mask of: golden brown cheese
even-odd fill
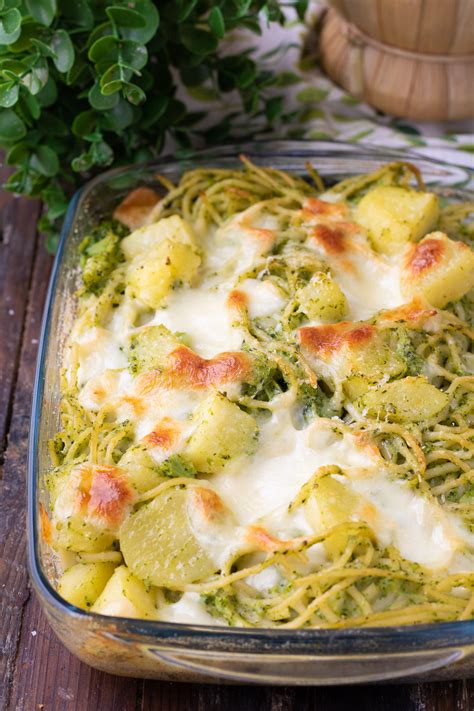
[[[343,203],[332,203],[316,198],[307,198],[304,203],[300,215],[305,219],[314,219],[314,217],[319,217],[332,219],[333,218],[338,219],[347,215],[349,210],[348,206]]]
[[[160,449],[161,450],[170,450],[177,444],[181,432],[181,428],[178,422],[168,417],[164,417],[155,427],[152,431],[143,438],[144,443],[151,447]]]
[[[253,525],[248,525],[245,530],[245,543],[251,551],[276,552],[280,550],[293,550],[298,548],[306,541],[305,537],[300,537],[288,540],[282,540],[269,533],[266,529],[261,526]]]
[[[438,310],[430,307],[428,303],[419,297],[415,297],[408,303],[392,309],[385,310],[381,312],[378,319],[378,323],[389,322],[409,322],[411,327],[417,326],[421,326],[430,318],[438,314]]]
[[[298,332],[300,343],[303,349],[314,355],[324,358],[341,351],[346,346],[351,349],[356,349],[360,346],[367,343],[374,338],[376,331],[375,327],[368,324],[362,324],[358,325],[350,322],[342,322],[335,324],[300,328]]]
[[[135,494],[123,476],[119,468],[114,466],[85,464],[80,467],[80,475],[76,485],[75,503],[77,508],[84,516],[99,520],[103,527],[112,530],[116,529],[124,519],[135,499]]]
[[[163,374],[164,381],[168,387],[198,389],[241,381],[250,374],[251,370],[250,358],[242,352],[229,352],[221,353],[210,359],[202,358],[184,345],[176,349],[169,355],[167,367]]]
[[[139,187],[129,193],[117,207],[114,212],[113,216],[132,230],[134,230],[144,225],[153,207],[159,202],[160,198],[158,194],[152,189],[145,187]]]

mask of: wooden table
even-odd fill
[[[0,667],[0,711],[136,711],[140,710],[209,711],[216,709],[227,711],[280,711],[295,710],[336,711],[348,709],[352,711],[467,711],[474,708],[474,681],[463,681],[417,685],[397,685],[326,688],[201,686],[120,678],[101,673],[84,665],[66,651],[51,631],[29,586],[25,558],[25,485],[30,407],[41,318],[52,261],[36,232],[36,221],[40,213],[40,204],[0,193],[0,591],[0,637],[2,648]]]

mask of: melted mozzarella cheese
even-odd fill
[[[265,523],[274,511],[286,507],[295,498],[301,488],[320,466],[332,464],[350,466],[371,465],[373,461],[369,454],[364,452],[356,445],[354,436],[348,434],[341,438],[334,437],[328,420],[317,420],[305,430],[295,430],[289,411],[282,408],[273,413],[271,419],[261,426],[258,451],[249,459],[230,463],[222,473],[213,477],[212,486],[235,515],[239,523],[243,525],[256,521]],[[270,531],[281,534],[285,533],[280,522],[280,531]],[[290,522],[286,525],[290,530],[294,523]],[[319,441],[323,446],[314,445]]]
[[[400,269],[397,263],[391,263],[374,256],[369,259],[365,252],[355,252],[350,256],[351,270],[336,260],[329,260],[336,280],[347,298],[349,305],[348,319],[355,321],[368,319],[381,310],[391,308],[401,305],[403,301],[400,290]]]
[[[187,624],[210,625],[225,625],[224,622],[211,616],[206,610],[204,605],[200,599],[199,593],[185,592],[177,603],[162,604],[158,611],[158,619],[165,622],[169,622]]]
[[[151,323],[165,325],[170,331],[185,333],[190,339],[192,349],[204,358],[210,358],[224,351],[232,351],[240,348],[242,338],[238,331],[232,327],[231,319],[226,306],[228,292],[222,290],[202,287],[194,289],[183,289],[173,292],[167,300],[165,308],[157,310],[155,317]]]
[[[76,355],[79,363],[78,372],[78,383],[80,387],[95,377],[100,375],[107,369],[118,369],[127,367],[127,359],[122,350],[120,343],[114,335],[105,329],[94,327],[81,334],[75,343]]]
[[[437,505],[426,496],[411,487],[407,481],[393,479],[385,469],[364,471],[358,470],[349,473],[352,488],[375,506],[377,515],[372,523],[376,535],[381,544],[385,546],[392,545],[396,546],[404,558],[433,569],[449,567],[459,548],[464,546],[466,537],[470,537],[470,544],[474,544],[474,537],[465,530],[462,535],[453,524],[453,520]],[[347,477],[340,478],[347,483]]]
[[[282,292],[276,285],[269,281],[260,281],[256,279],[247,279],[238,285],[238,290],[246,294],[248,301],[248,311],[250,318],[255,318],[269,316],[282,309],[286,301]]]

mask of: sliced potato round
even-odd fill
[[[219,566],[212,561],[195,536],[188,513],[188,498],[189,494],[188,490],[173,489],[164,492],[127,519],[122,526],[119,535],[121,548],[125,561],[135,575],[146,582],[158,586],[175,587],[200,580],[216,572]]]

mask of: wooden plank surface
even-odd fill
[[[383,711],[469,711],[474,708],[474,681],[458,681],[447,683],[320,688],[191,685],[119,678],[102,673],[85,666],[67,652],[53,635],[28,584],[25,557],[25,484],[30,405],[41,316],[51,264],[39,238],[35,238],[35,221],[40,211],[37,204],[8,197],[0,194],[0,222],[4,238],[0,245],[0,293],[2,297],[0,316],[0,553],[0,636],[2,656],[0,662],[0,711],[210,711],[214,710],[237,711]]]

